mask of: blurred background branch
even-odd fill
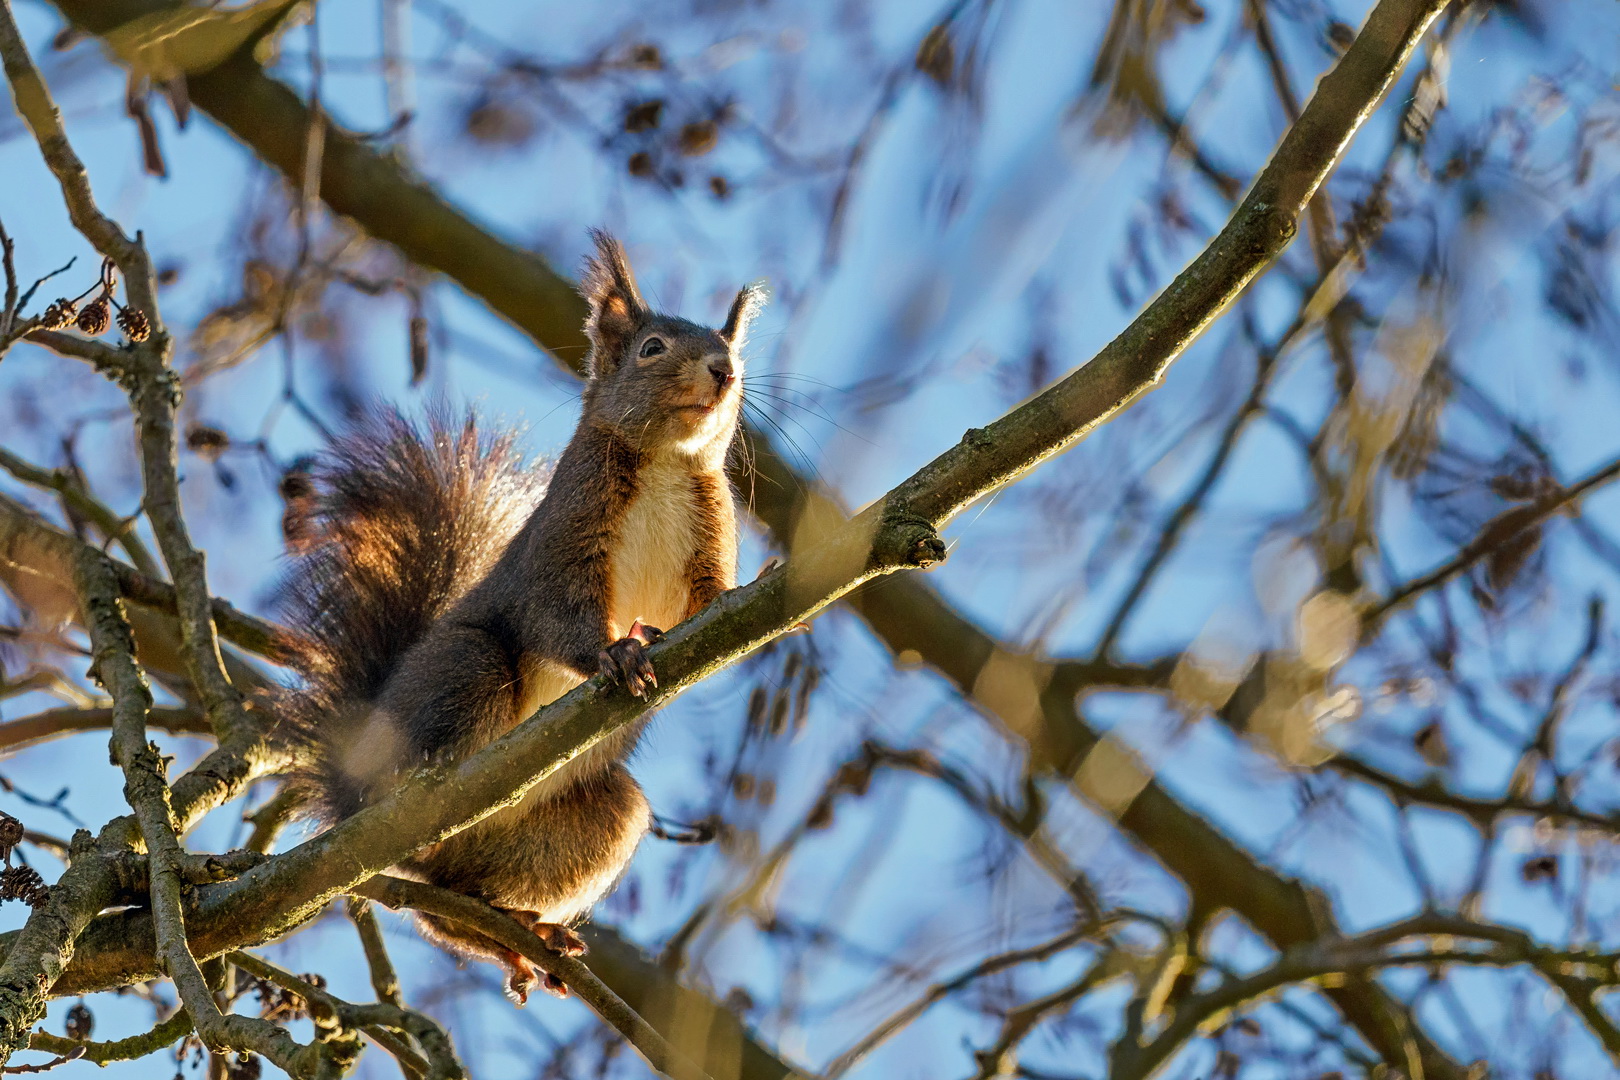
[[[1179,361],[1176,376],[1063,457],[973,507],[943,534],[953,557],[935,574],[889,576],[668,707],[637,770],[685,846],[651,842],[603,912],[587,960],[621,999],[714,1079],[807,1071],[976,1076],[1592,1076],[1617,1067],[1608,992],[1616,784],[1610,591],[1615,584],[1612,226],[1618,121],[1602,11],[1454,2],[1330,182],[1298,189],[1306,234]],[[94,370],[151,376],[58,305],[96,295],[95,265],[19,128],[0,128],[7,310],[0,312],[0,753],[0,804],[27,822],[15,851],[53,881],[66,844],[40,816],[96,822],[125,812],[97,746],[113,715],[88,673],[71,569],[110,545],[141,665],[158,689],[150,736],[179,759],[173,806],[190,851],[275,850],[287,812],[261,785],[285,760],[211,745],[193,665],[199,621],[217,627],[230,684],[247,690],[278,678],[273,559],[297,536],[310,456],[370,399],[479,398],[533,423],[529,446],[551,451],[569,428],[583,309],[565,275],[595,222],[624,233],[660,304],[707,319],[742,280],[769,276],[778,298],[752,357],[750,435],[737,475],[760,527],[745,558],[794,557],[973,429],[957,454],[1023,454],[992,421],[1098,352],[1217,232],[1277,141],[1320,76],[1379,25],[1369,3],[1122,1],[1078,13],[1029,0],[841,6],[680,3],[659,12],[382,0],[294,27],[279,2],[211,22],[200,58],[149,47],[170,4],[55,0],[16,12],[104,201],[146,234],[152,321],[186,400],[146,433],[179,448],[171,476],[215,594],[165,581],[156,502],[125,393]],[[575,1006],[509,1012],[487,972],[455,969],[384,918],[362,934],[319,918],[265,954],[283,977],[257,1011],[275,1023],[293,970],[320,969],[345,1007],[374,995],[454,1033],[474,1075],[641,1075],[646,1066]],[[130,995],[57,1000],[29,1044],[54,1057],[108,1054],[87,1030],[93,1015],[156,1053],[178,1040],[167,984],[134,983]],[[65,918],[138,895],[145,866],[79,856],[68,873]],[[152,946],[139,909],[100,916],[81,942],[84,958]],[[415,1033],[361,1024],[407,1076],[438,1067]],[[233,1076],[258,1064],[179,1041],[180,1067]],[[1172,334],[1113,348],[1138,371],[1177,351]],[[221,1009],[245,1010],[243,975],[209,962]],[[18,861],[0,893],[33,896]],[[1071,378],[1100,386],[1111,368],[1092,362]]]

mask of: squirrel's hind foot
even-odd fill
[[[536,984],[547,993],[558,998],[567,998],[570,993],[565,983],[558,977],[535,967],[522,955],[509,951],[503,959],[510,973],[506,994],[520,1006],[526,1003],[528,993]],[[569,928],[558,923],[546,922],[538,912],[504,909],[517,921],[531,930],[548,949],[561,955],[573,957],[583,955],[587,950],[584,941]]]
[[[503,989],[505,996],[519,1007],[526,1005],[529,993],[539,981],[549,980],[553,977],[534,968],[525,957],[514,951],[504,949],[498,960],[508,972],[508,978]],[[545,989],[551,989],[547,983]]]
[[[663,636],[663,630],[645,625],[637,618],[625,637],[611,644],[599,653],[599,671],[612,682],[624,684],[636,698],[645,698],[658,685],[651,662],[645,656],[644,647],[652,644]]]
[[[561,955],[573,957],[584,955],[587,951],[586,943],[571,929],[563,924],[546,921],[539,912],[513,909],[506,909],[511,916],[534,933],[548,949]]]
[[[570,991],[564,982],[557,976],[534,967],[527,959],[515,952],[509,952],[500,960],[508,971],[508,978],[503,990],[506,997],[519,1007],[525,1006],[530,992],[537,986],[551,996],[564,999],[570,996]]]

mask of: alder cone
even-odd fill
[[[54,331],[64,329],[74,321],[78,312],[76,303],[72,300],[65,298],[59,298],[47,308],[41,318],[41,325],[44,329]]]
[[[130,342],[144,342],[150,335],[150,324],[144,312],[139,309],[127,307],[120,311],[117,317],[117,323]]]
[[[79,330],[90,336],[98,336],[106,332],[111,326],[110,306],[104,298],[94,302],[78,314],[77,323]]]

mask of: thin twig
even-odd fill
[[[30,1037],[29,1048],[63,1055],[79,1050],[79,1059],[100,1065],[116,1061],[132,1060],[167,1048],[194,1030],[188,1015],[182,1008],[147,1032],[119,1040],[100,1042],[85,1042],[35,1031]]]
[[[1363,642],[1371,638],[1388,615],[1426,592],[1445,584],[1474,566],[1500,546],[1514,540],[1528,530],[1538,527],[1550,516],[1577,502],[1586,494],[1620,476],[1620,457],[1567,487],[1557,487],[1533,501],[1510,509],[1487,522],[1474,537],[1453,556],[1432,570],[1396,588],[1382,601],[1371,607],[1364,617],[1362,636]]]
[[[360,938],[367,961],[373,988],[379,1000],[398,1007],[401,1003],[398,977],[388,954],[379,923],[369,901],[362,897],[350,896],[346,904],[346,911]]]

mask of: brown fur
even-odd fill
[[[592,346],[582,419],[534,506],[535,477],[511,466],[505,442],[482,453],[470,423],[458,442],[436,428],[425,438],[397,420],[355,436],[323,477],[329,489],[351,493],[323,504],[319,522],[335,541],[315,545],[294,576],[295,617],[307,630],[309,688],[287,703],[293,726],[312,745],[315,766],[299,779],[321,818],[332,822],[355,812],[423,761],[458,759],[479,749],[598,670],[618,671],[609,657],[643,664],[640,641],[627,638],[635,621],[663,628],[689,615],[735,584],[736,511],[722,467],[736,431],[742,391],[740,348],[762,295],[752,286],[740,292],[721,332],[648,310],[617,242],[596,233],[598,252],[584,279]],[[585,915],[623,873],[650,821],[646,799],[622,762],[634,747],[641,725],[631,725],[567,764],[517,804],[412,857],[401,870],[507,909],[548,933]],[[440,919],[422,919],[424,934],[456,952],[502,962],[520,999],[535,976],[528,964],[493,941]],[[534,509],[514,533],[507,490]]]

